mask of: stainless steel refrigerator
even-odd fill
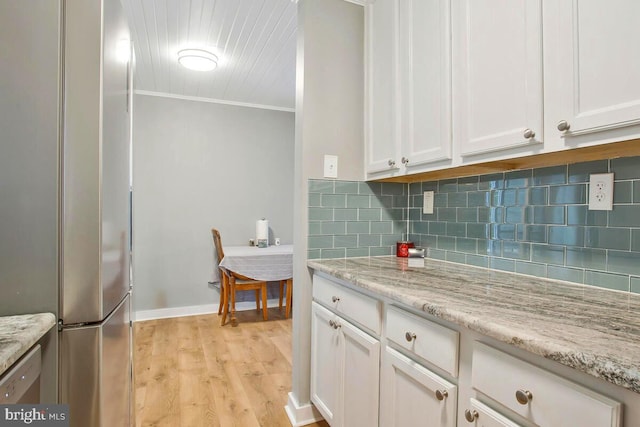
[[[130,426],[132,417],[132,354],[130,268],[130,228],[131,60],[129,28],[119,0],[0,0],[0,315],[51,311],[59,317],[59,328],[43,339],[43,402],[69,403],[71,426]]]

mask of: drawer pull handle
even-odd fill
[[[535,137],[535,133],[532,129],[528,128],[526,130],[525,128],[523,135],[525,139],[531,139]]]
[[[409,342],[410,342],[414,340],[417,338],[416,334],[411,332],[406,332],[405,335],[406,340]]]
[[[332,296],[332,302],[335,303],[340,301],[340,298],[336,296]]]
[[[435,395],[437,399],[437,400],[442,401],[446,398],[448,397],[448,392],[445,390],[436,390]]]
[[[519,403],[523,405],[527,405],[532,399],[533,397],[531,392],[527,390],[521,390],[521,389],[516,391],[515,395],[518,402]]]
[[[466,409],[468,410],[465,410],[465,418],[468,422],[472,423],[479,417],[479,413],[475,410],[471,411],[473,410]]]
[[[570,128],[570,124],[565,120],[560,120],[557,125],[557,129],[561,132],[565,132],[569,130]]]
[[[337,329],[341,327],[341,325],[333,320],[329,320],[329,325],[335,329]]]

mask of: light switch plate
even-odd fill
[[[433,214],[434,210],[434,191],[425,191],[423,195],[423,214]]]
[[[589,191],[589,197],[588,210],[613,210],[613,204],[614,178],[614,173],[608,173],[604,174],[590,174]]]
[[[332,155],[324,155],[324,178],[337,178],[338,174],[338,156]]]

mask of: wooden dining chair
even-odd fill
[[[235,295],[237,291],[255,290],[256,310],[260,311],[260,300],[262,300],[263,319],[267,321],[267,282],[252,279],[219,266],[221,277],[221,292],[219,309],[218,314],[222,314],[221,325],[225,324],[227,315],[229,311],[229,303],[231,304],[232,320],[235,316]],[[224,252],[219,231],[213,227],[211,230],[218,259],[218,264],[224,257]]]

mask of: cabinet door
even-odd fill
[[[467,414],[465,411],[465,417],[467,417],[475,421],[470,421],[469,426],[478,427],[520,427],[520,426],[497,412],[478,401],[474,398],[470,399],[471,404]]]
[[[365,51],[366,59],[365,116],[366,170],[368,174],[385,172],[389,174],[397,171],[400,164],[398,159],[399,145],[399,132],[397,120],[397,62],[398,0],[377,0],[365,3]]]
[[[548,83],[547,94],[549,102],[545,107],[549,116],[547,124],[549,131],[556,137],[563,137],[566,143],[599,141],[615,134],[615,132],[597,134],[598,132],[616,130],[640,124],[640,53],[638,46],[640,38],[640,26],[637,21],[640,16],[640,3],[636,0],[613,0],[604,2],[596,0],[565,0],[545,3],[545,59],[545,83]],[[568,131],[562,132],[564,122],[558,127],[561,120],[569,125]],[[589,138],[576,138],[586,134],[596,134]],[[632,137],[638,137],[638,129]]]
[[[342,334],[344,347],[343,351],[344,359],[342,404],[343,403],[342,415],[339,425],[347,427],[352,426],[378,426],[380,342],[349,323],[339,318],[339,328]]]
[[[402,155],[405,159],[408,172],[413,167],[429,163],[450,159],[452,142],[451,121],[451,0],[406,0],[399,3],[399,50],[401,101],[400,119],[401,127]]]
[[[389,427],[419,426],[432,427],[452,427],[456,425],[456,411],[457,387],[415,362],[387,346],[384,356],[382,368],[382,377],[380,402],[380,426]]]
[[[516,154],[529,154],[533,152],[529,146],[542,142],[543,131],[542,32],[542,9],[541,0],[461,0],[453,2],[452,14],[453,56],[453,77],[454,121],[457,125],[454,141],[463,157],[501,150],[522,148]]]
[[[329,424],[334,425],[338,406],[341,398],[339,394],[342,365],[341,344],[339,331],[329,324],[338,317],[314,302],[312,306],[311,357],[311,400]]]

